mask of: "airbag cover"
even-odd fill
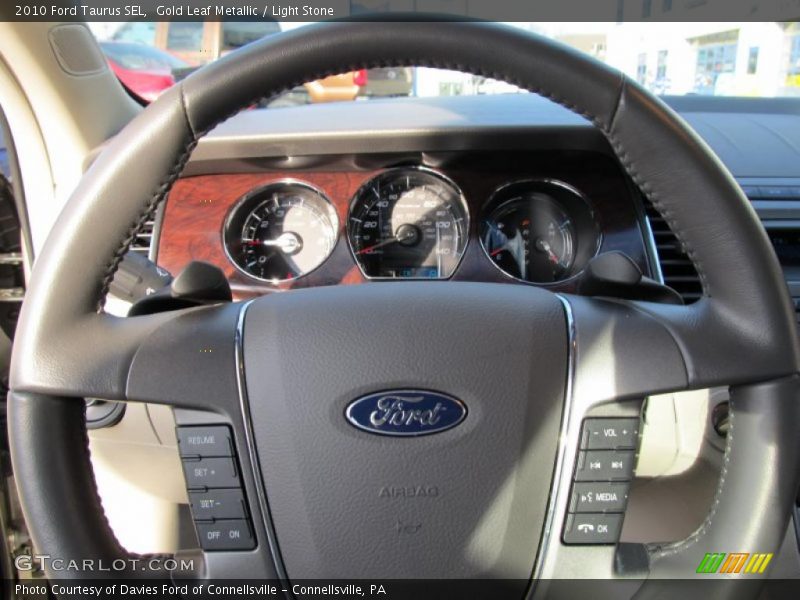
[[[555,295],[534,287],[450,282],[389,282],[273,294],[253,302],[246,315],[244,333],[245,374],[254,434],[280,554],[290,578],[501,578],[525,580],[531,576],[551,486],[567,371],[567,327],[561,302]],[[429,390],[450,396],[466,406],[466,417],[452,428],[422,436],[386,436],[355,428],[346,418],[347,407],[356,399],[383,390]]]

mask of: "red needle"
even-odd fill
[[[495,256],[506,249],[504,248],[506,247],[502,247],[495,250],[490,253],[490,257],[494,257]]]
[[[367,252],[383,245],[385,245],[385,242],[380,242],[374,245],[361,249],[354,254],[358,255]]]

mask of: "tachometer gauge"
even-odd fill
[[[259,189],[242,198],[232,210],[227,220],[224,233],[225,247],[232,262],[242,271],[255,278],[276,283],[297,278],[317,268],[332,252],[337,240],[338,221],[334,208],[320,191],[307,184],[294,181],[281,181]]]
[[[384,172],[364,185],[353,200],[348,221],[348,237],[354,257],[365,276],[372,278],[446,279],[453,274],[465,251],[469,228],[469,218],[465,202],[460,191],[454,183],[435,172],[417,168],[399,168]]]
[[[517,183],[501,188],[495,193],[489,203],[481,228],[481,243],[487,255],[497,267],[513,278],[538,283],[551,283],[568,279],[580,271],[597,250],[598,236],[592,213],[588,204],[577,191],[561,183],[550,181],[534,181]]]

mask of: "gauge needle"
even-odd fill
[[[540,239],[536,242],[538,247],[546,252],[551,263],[556,264],[559,262],[558,257],[554,253],[549,243],[546,240]]]
[[[494,257],[495,256],[506,249],[506,247],[504,246],[494,250],[490,253],[490,257]]]
[[[367,247],[355,252],[356,255],[359,255],[387,245],[396,242],[401,242],[414,236],[413,230],[407,233],[405,232],[399,232],[398,235],[393,236],[375,244]]]
[[[296,234],[289,232],[285,232],[275,239],[255,240],[249,240],[243,243],[248,246],[259,247],[265,246],[268,247],[276,247],[281,251],[288,254],[298,249],[300,245],[300,240]]]

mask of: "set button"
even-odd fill
[[[189,496],[192,514],[196,520],[242,519],[247,518],[248,514],[242,491],[238,489],[212,489],[201,491],[190,491]]]
[[[225,458],[208,458],[184,459],[183,466],[188,489],[207,488],[237,488],[241,485],[236,461],[231,457]]]

